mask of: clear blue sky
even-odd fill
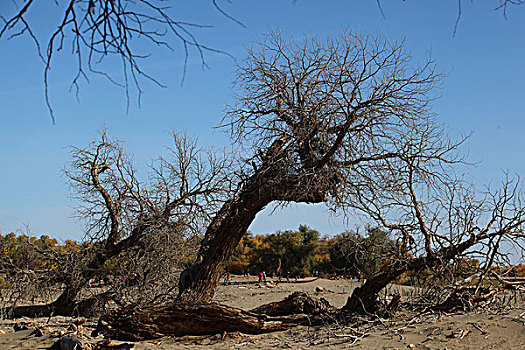
[[[183,130],[198,137],[203,144],[224,144],[228,139],[214,127],[219,123],[224,107],[232,98],[233,61],[228,56],[211,54],[206,57],[211,68],[203,71],[196,55],[191,56],[185,83],[181,88],[182,58],[180,52],[155,51],[143,64],[144,69],[168,86],[165,90],[145,82],[141,109],[133,99],[130,111],[126,116],[125,97],[123,90],[93,76],[89,84],[84,83],[80,92],[80,104],[68,89],[74,73],[72,59],[67,53],[56,57],[51,74],[50,91],[56,115],[56,125],[52,124],[45,105],[42,79],[43,67],[30,40],[26,37],[0,43],[0,232],[18,231],[28,224],[33,234],[48,234],[60,238],[81,238],[82,230],[78,222],[71,218],[73,206],[65,179],[59,171],[68,160],[67,145],[83,146],[96,137],[98,130],[106,125],[112,135],[126,141],[139,167],[145,168],[150,159],[161,153],[170,140],[169,130]],[[434,105],[434,110],[454,133],[474,133],[464,148],[472,161],[483,161],[472,171],[477,184],[497,182],[503,168],[522,175],[525,171],[525,114],[523,105],[525,93],[525,6],[510,9],[507,20],[494,9],[500,1],[465,1],[456,37],[452,37],[457,11],[457,0],[413,1],[390,0],[382,2],[386,20],[381,15],[375,1],[333,1],[299,0],[295,6],[285,0],[234,0],[232,4],[221,1],[228,12],[248,26],[243,28],[220,15],[207,0],[176,0],[173,16],[183,20],[215,25],[213,29],[200,29],[196,33],[200,41],[241,58],[245,47],[269,29],[280,29],[288,35],[314,34],[322,37],[338,33],[342,27],[373,33],[380,32],[393,39],[406,38],[406,43],[416,60],[431,52],[440,70],[448,74],[440,93],[441,97]],[[259,214],[251,229],[255,233],[272,232],[279,229],[294,229],[300,224],[307,224],[323,233],[339,233],[346,227],[341,218],[332,218],[321,206],[305,207],[292,206],[269,215],[271,209]],[[57,14],[52,1],[39,2],[40,8],[33,13],[36,32],[44,40]],[[10,1],[1,1],[0,13],[5,14],[13,9]]]

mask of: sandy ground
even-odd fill
[[[199,337],[168,338],[131,344],[136,349],[184,349],[197,348],[226,349],[344,349],[348,348],[365,349],[525,349],[525,309],[515,309],[496,314],[490,311],[441,315],[426,313],[418,315],[401,312],[392,319],[386,320],[364,320],[360,323],[347,326],[328,325],[320,327],[298,327],[290,330],[261,335],[249,335],[238,333]],[[255,284],[245,284],[221,285],[215,297],[215,301],[247,310],[269,302],[281,300],[294,291],[305,291],[317,297],[323,297],[336,307],[343,306],[348,295],[360,283],[355,281],[321,279],[308,283],[297,283],[281,284],[274,287],[261,287]],[[48,349],[64,334],[73,333],[71,325],[75,319],[63,317],[54,317],[50,319],[24,319],[0,321],[0,349]],[[97,320],[89,320],[83,327],[84,339],[88,342],[102,341],[102,337],[92,339],[87,336],[95,326]],[[413,292],[410,288],[406,288],[394,286],[395,291],[405,296]],[[246,278],[234,277],[233,282],[246,282]],[[15,324],[19,328],[27,328],[15,332]],[[256,281],[252,276],[248,281]],[[36,329],[41,329],[41,335]]]

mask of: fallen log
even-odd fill
[[[286,298],[284,300],[263,305],[251,310],[251,312],[262,315],[273,316],[280,316],[301,314],[316,315],[320,315],[336,312],[325,298],[317,299],[309,296],[308,293],[302,292],[294,292]]]
[[[131,305],[113,310],[100,318],[96,332],[112,339],[138,341],[158,338],[165,336],[203,335],[237,331],[249,334],[259,334],[288,329],[298,325],[321,324],[323,317],[322,313],[332,309],[326,301],[321,301],[311,297],[306,293],[299,293],[295,292],[283,301],[260,307],[251,311],[247,311],[215,303],[189,304],[176,303],[167,305],[151,305],[145,306]],[[269,312],[273,315],[283,315],[281,316],[272,316],[264,313]]]

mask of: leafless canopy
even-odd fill
[[[443,127],[438,124],[429,109],[433,91],[441,76],[435,72],[433,63],[429,58],[420,64],[414,63],[403,42],[389,42],[384,37],[343,31],[339,36],[326,40],[285,38],[279,33],[272,33],[262,38],[256,47],[248,50],[246,59],[239,64],[236,83],[238,91],[235,104],[228,108],[224,123],[229,129],[236,145],[242,145],[248,155],[237,191],[214,218],[206,233],[196,264],[210,270],[201,273],[207,278],[216,278],[225,261],[217,260],[230,253],[246,231],[256,213],[272,202],[285,204],[289,202],[317,203],[326,202],[336,211],[361,206],[353,190],[363,183],[370,184],[386,198],[399,189],[397,184],[407,175],[401,168],[406,160],[416,158],[421,161],[416,171],[422,176],[434,166],[448,166],[460,160],[455,154],[457,144],[450,141]],[[206,301],[214,294],[209,287],[218,281],[206,281],[197,281],[199,293],[186,295],[189,301],[206,294]],[[216,253],[220,245],[227,253]]]
[[[410,155],[419,154],[428,162],[453,162],[458,161],[450,153],[455,147],[429,110],[432,91],[439,82],[440,75],[435,72],[433,61],[428,60],[419,65],[415,64],[401,42],[389,42],[381,36],[360,35],[345,30],[339,37],[324,41],[306,38],[302,40],[285,39],[277,32],[263,38],[257,48],[249,50],[247,59],[239,66],[237,84],[240,92],[236,104],[229,109],[226,121],[231,128],[233,138],[250,147],[257,156],[252,161],[256,168],[268,161],[268,154],[257,150],[272,150],[279,139],[280,160],[273,160],[280,163],[283,176],[302,183],[293,190],[307,193],[324,192],[319,201],[328,200],[336,207],[353,200],[351,193],[344,187],[363,182],[381,184],[395,188],[401,162]],[[293,201],[294,195],[282,197]]]
[[[68,315],[73,313],[96,312],[91,304],[80,300],[89,289],[89,283],[105,281],[104,292],[92,300],[116,298],[122,301],[144,302],[162,299],[174,294],[178,272],[183,266],[194,259],[200,234],[223,199],[228,183],[225,170],[230,166],[227,158],[214,151],[197,147],[196,141],[183,134],[173,134],[174,145],[168,149],[168,155],[153,161],[145,176],[139,176],[122,142],[110,138],[104,129],[100,134],[100,138],[84,148],[70,147],[72,161],[64,171],[70,182],[73,197],[79,201],[77,215],[85,225],[86,239],[77,251],[45,250],[27,242],[28,251],[44,261],[49,261],[48,267],[36,271],[24,267],[12,266],[11,276],[20,276],[27,284],[27,276],[34,276],[30,284],[23,289],[17,299],[27,298],[35,290],[41,294],[44,289],[60,293],[58,298],[49,304],[10,308],[5,311],[17,317],[47,314],[51,312]]]
[[[405,49],[403,42],[390,42],[379,36],[343,32],[340,36],[328,40],[283,38],[280,33],[272,33],[264,37],[254,49],[249,49],[246,60],[239,65],[236,83],[239,91],[235,105],[229,107],[224,124],[230,128],[234,140],[244,145],[253,156],[248,158],[245,181],[240,187],[240,195],[250,193],[252,186],[259,188],[259,195],[252,197],[262,207],[272,202],[326,202],[334,209],[353,214],[360,213],[393,233],[399,242],[399,254],[389,267],[374,279],[370,279],[354,300],[371,306],[380,289],[406,271],[422,269],[474,254],[484,257],[486,272],[494,263],[494,257],[506,257],[502,242],[519,250],[523,245],[524,210],[522,205],[523,195],[518,181],[509,179],[497,190],[476,191],[465,178],[455,174],[466,166],[459,149],[465,138],[454,141],[430,110],[433,92],[441,77],[435,70],[433,62],[429,59],[417,64]],[[349,303],[353,309],[359,304]]]
[[[72,160],[65,172],[70,180],[73,195],[78,201],[78,217],[86,222],[86,232],[91,240],[99,241],[103,240],[111,245],[132,234],[137,227],[143,225],[164,227],[171,221],[184,226],[186,232],[198,233],[216,207],[225,188],[224,171],[228,161],[213,152],[205,149],[198,148],[196,141],[182,134],[173,134],[174,144],[167,157],[160,157],[153,162],[147,175],[141,181],[130,157],[126,152],[122,142],[110,139],[103,130],[100,140],[93,142],[87,149],[71,146]]]

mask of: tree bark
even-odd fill
[[[263,162],[253,175],[244,182],[236,195],[223,205],[208,227],[201,245],[195,262],[181,273],[179,281],[179,293],[177,301],[181,303],[199,303],[210,302],[217,288],[221,277],[232,254],[258,213],[273,201],[288,201],[310,203],[317,203],[326,201],[326,192],[330,186],[325,184],[323,188],[313,187],[306,191],[304,187],[308,185],[308,180],[314,180],[317,174],[312,168],[306,173],[309,175],[291,175],[286,172],[286,163],[281,161],[281,150],[289,140],[289,136],[283,136],[276,139],[266,152]]]
[[[317,203],[326,201],[325,190],[314,188],[310,191],[299,191],[295,194],[296,187],[305,186],[300,177],[279,177],[281,169],[277,163],[260,169],[247,181],[236,196],[225,203],[214,218],[207,229],[196,259],[195,263],[181,273],[179,281],[179,294],[177,300],[182,303],[202,303],[210,301],[215,293],[221,277],[236,247],[246,232],[258,213],[273,201],[289,201],[309,203]]]
[[[344,312],[352,312],[362,314],[374,313],[377,309],[377,298],[380,291],[404,273],[410,271],[420,271],[428,267],[433,267],[444,261],[450,260],[474,245],[477,239],[473,236],[467,240],[456,245],[451,245],[440,250],[433,254],[420,257],[388,266],[384,271],[368,279],[362,286],[355,289],[342,310]]]
[[[271,316],[281,316],[299,314],[319,315],[332,313],[336,311],[325,298],[318,299],[310,297],[306,292],[294,292],[282,301],[275,302],[263,305],[251,310],[253,313]]]
[[[303,324],[321,324],[324,316],[331,308],[327,303],[311,297],[306,293],[293,293],[285,301],[266,305],[250,311],[243,310],[215,303],[178,303],[167,305],[153,305],[142,307],[132,305],[111,311],[99,320],[97,332],[113,339],[138,341],[157,338],[165,336],[204,335],[236,331],[251,334],[258,334],[288,329]],[[273,314],[268,316],[267,312]]]
[[[377,309],[377,298],[380,291],[406,271],[402,268],[390,269],[388,271],[381,273],[366,280],[366,282],[361,286],[356,288],[348,299],[346,305],[342,308],[342,312],[348,312],[361,314],[365,315],[374,313]]]
[[[272,201],[271,191],[265,185],[264,176],[253,176],[247,183],[237,196],[225,203],[208,227],[203,240],[195,263],[181,273],[179,284],[179,290],[178,303],[203,303],[211,301],[221,277],[234,250],[259,212]]]

